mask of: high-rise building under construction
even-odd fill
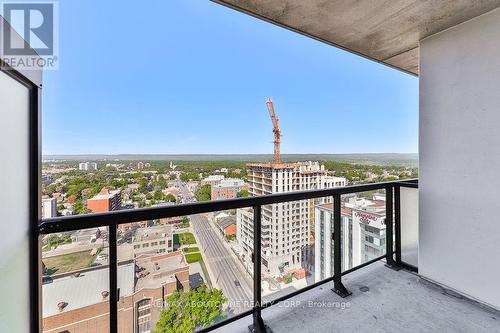
[[[314,245],[314,204],[328,202],[331,198],[322,198],[267,205],[262,207],[262,263],[268,273],[275,276],[285,274],[289,269],[302,268],[309,270],[314,263],[313,253]],[[278,193],[330,188],[347,185],[345,178],[329,176],[323,165],[318,162],[305,162],[285,163],[281,161],[279,145],[281,133],[278,127],[278,121],[270,98],[267,105],[273,123],[275,138],[274,160],[270,163],[257,163],[247,164],[247,171],[249,194],[255,196]],[[253,249],[253,216],[250,210],[240,209],[237,213],[237,238],[243,253],[250,257]]]

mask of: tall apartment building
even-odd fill
[[[103,188],[97,195],[92,198],[87,200],[87,207],[92,213],[105,212],[117,210],[121,208],[121,190],[110,190]]]
[[[82,162],[84,163],[79,163],[79,170],[81,170],[86,171],[97,170],[97,163],[93,162]]]
[[[222,179],[218,184],[211,186],[211,200],[215,200],[226,199],[236,198],[238,193],[243,189],[244,189],[245,185],[244,181],[241,179],[231,178],[226,179]]]
[[[50,218],[58,216],[57,215],[57,199],[55,198],[43,198],[42,201],[42,218],[47,219],[45,218]]]
[[[269,274],[276,276],[283,275],[288,269],[303,268],[310,270],[314,263],[313,255],[314,241],[314,205],[321,202],[328,202],[329,198],[324,199],[306,200],[262,206],[262,262]],[[331,188],[347,185],[345,178],[328,176],[323,165],[317,162],[310,162],[284,163],[268,163],[248,164],[247,168],[249,192],[251,196],[257,196],[276,193]],[[253,247],[253,217],[251,211],[240,209],[237,213],[237,236],[240,247],[246,255],[250,257]]]
[[[350,197],[347,202],[342,202],[341,213],[341,240],[342,262],[342,270],[346,270],[352,268],[365,262],[385,254],[385,201],[378,197],[372,200],[360,198]],[[315,205],[315,231],[317,236],[315,246],[315,263],[314,268],[316,282],[332,276],[334,272],[333,233],[333,203]]]

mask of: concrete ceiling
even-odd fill
[[[419,40],[485,13],[500,6],[500,0],[335,0],[213,0],[213,1],[308,36],[412,74],[418,75],[418,46]]]

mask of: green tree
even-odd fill
[[[176,202],[176,197],[173,195],[169,193],[169,195],[168,193],[165,197],[165,200],[168,202]]]
[[[249,195],[249,194],[248,190],[243,189],[241,190],[237,193],[237,197],[239,198],[240,197],[248,197]]]
[[[177,291],[167,297],[167,308],[161,311],[159,320],[156,325],[154,333],[188,333],[193,332],[196,328],[207,327],[213,324],[222,314],[222,306],[228,300],[219,289],[208,289],[204,284],[197,289],[185,292]]]
[[[154,194],[154,199],[157,200],[162,200],[164,198],[164,194],[160,191],[155,191]]]
[[[167,183],[163,175],[158,175],[156,179],[155,185],[155,189],[161,190],[165,188],[167,185]]]
[[[210,187],[209,183],[198,188],[195,193],[195,197],[197,201],[210,201],[211,199],[211,185]]]

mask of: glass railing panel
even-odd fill
[[[386,194],[384,189],[380,190],[361,192],[341,196],[341,241],[342,255],[341,262],[342,271],[345,271],[386,254]]]
[[[249,309],[252,305],[252,277],[249,273],[248,263],[244,260],[236,240],[236,210],[138,222],[118,225],[118,264],[126,263],[134,266],[131,271],[118,271],[118,280],[130,279],[134,281],[132,288],[127,294],[121,292],[118,307],[118,332],[135,332],[144,333],[158,329],[162,331],[191,330],[196,331]]]
[[[262,207],[262,227],[261,231],[262,249],[261,277],[262,281],[261,292],[263,302],[271,301],[301,289],[314,283],[318,280],[331,276],[332,272],[328,266],[321,266],[319,262],[328,262],[333,249],[323,248],[323,246],[330,246],[333,231],[331,221],[333,209],[332,196],[312,199],[279,203]]]
[[[42,268],[42,331],[47,333],[58,332],[79,332],[84,333],[109,332],[109,264],[108,228],[101,227],[44,235],[41,240]]]
[[[401,205],[401,257],[402,261],[418,268],[418,193],[418,189],[414,188],[401,187],[400,191]]]

